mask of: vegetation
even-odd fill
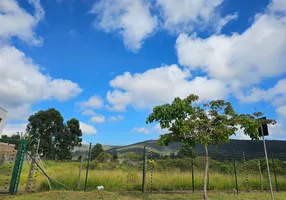
[[[229,141],[229,137],[235,134],[239,126],[243,129],[244,133],[254,139],[259,139],[258,129],[262,123],[276,123],[272,120],[256,120],[263,114],[258,112],[252,115],[246,114],[236,114],[231,104],[222,100],[216,100],[200,105],[198,105],[199,96],[192,94],[185,98],[186,99],[175,98],[171,104],[165,104],[160,106],[156,106],[146,120],[147,123],[158,122],[162,129],[167,129],[168,133],[161,135],[159,141],[163,145],[167,145],[171,142],[182,142],[191,145],[202,144],[205,149],[205,157],[204,184],[204,199],[207,200],[207,177],[209,166],[208,146],[212,144],[217,146],[221,143]]]
[[[28,194],[17,196],[9,196],[3,197],[4,200],[8,199],[19,200],[52,200],[56,199],[67,200],[90,199],[111,200],[143,200],[141,199],[150,200],[179,200],[177,199],[184,200],[188,200],[190,199],[199,200],[201,195],[200,193],[190,194],[187,193],[183,194],[164,193],[158,194],[142,194],[139,192],[112,192],[102,191],[84,192],[62,191],[54,191],[52,192],[48,192],[32,194]],[[215,200],[235,200],[239,199],[248,200],[269,200],[269,194],[265,192],[263,193],[243,193],[238,195],[231,193],[219,193],[211,192],[209,195],[210,199]],[[286,192],[282,192],[275,194],[275,200],[282,200],[286,198]]]
[[[27,132],[30,138],[30,144],[35,147],[37,144],[39,138],[40,140],[39,151],[40,155],[44,158],[64,160],[70,160],[72,157],[71,152],[75,146],[81,145],[81,140],[82,132],[79,125],[79,121],[74,118],[64,123],[64,120],[60,112],[53,108],[44,111],[42,110],[30,116],[28,120],[30,122],[27,126]]]
[[[95,159],[90,166],[87,187],[87,191],[95,190],[98,185],[103,185],[107,191],[140,191],[142,182],[142,156],[134,154],[128,153],[124,155],[120,155],[118,160],[111,159],[109,162],[100,162]],[[171,191],[186,190],[191,191],[192,187],[192,178],[190,157],[172,159],[169,157],[161,160],[155,160],[153,174],[153,191]],[[235,186],[232,161],[219,161],[210,159],[209,190],[226,191],[233,191]],[[74,190],[78,190],[77,183],[80,162],[66,162],[44,161],[41,164],[44,168],[47,174]],[[248,175],[250,190],[261,190],[260,178],[258,168],[258,160],[248,160],[246,164]],[[194,162],[195,182],[195,191],[203,190],[204,158],[199,156],[195,158]],[[286,162],[275,160],[275,163],[279,188],[281,191],[286,190]],[[247,187],[244,166],[244,162],[236,162],[237,166],[238,185],[240,191],[246,191]],[[48,184],[44,176],[39,172],[35,180],[37,191],[44,191],[49,190]],[[268,187],[265,159],[260,159],[263,179],[263,189],[266,191]],[[28,164],[25,163],[20,183],[20,192],[25,186],[28,175]],[[85,176],[86,161],[83,166],[80,190],[83,190]],[[146,185],[148,190],[150,186],[150,165],[147,166],[147,180]],[[53,189],[65,189],[60,185],[53,185]],[[272,182],[274,183],[274,176],[272,175]],[[269,166],[272,170],[272,165]]]
[[[92,148],[91,153],[91,159],[93,160],[98,156],[104,151],[102,145],[98,143]]]
[[[177,199],[184,200],[188,200],[190,199],[199,200],[201,195],[200,193],[190,194],[187,193],[183,194],[164,193],[158,194],[142,194],[139,192],[112,192],[102,191],[84,192],[62,191],[54,191],[52,192],[48,192],[32,194],[28,194],[17,196],[9,196],[3,197],[4,200],[8,199],[19,200],[52,200],[56,199],[67,200],[90,199],[111,200],[143,200],[141,199],[150,200],[179,200]],[[210,192],[209,197],[213,200],[238,200],[236,199],[245,200],[269,200],[269,194],[265,192],[263,193],[243,193],[238,195],[231,193],[220,193]],[[282,200],[286,198],[286,192],[282,192],[275,194],[275,200]]]

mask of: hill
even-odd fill
[[[235,154],[238,159],[242,158],[243,152],[245,153],[246,159],[251,159],[260,157],[264,157],[263,141],[241,140],[230,140],[230,142],[221,144],[218,148],[214,146],[209,146],[209,153],[211,158],[218,159],[228,159],[232,158],[233,151],[235,151]],[[171,152],[176,154],[182,145],[183,144],[178,142],[174,143],[171,143],[167,146],[160,146],[157,142],[157,140],[149,140],[141,142],[124,146],[103,145],[104,150],[112,154],[118,153],[117,154],[129,152],[143,153],[143,148],[145,144],[148,153],[151,151],[160,154],[165,155],[169,155]],[[278,159],[286,160],[286,141],[267,140],[267,149],[270,156],[273,154],[275,158],[280,158]],[[195,148],[196,155],[201,156],[205,155],[204,147],[201,145],[197,145]],[[88,145],[83,145],[83,146],[74,150],[88,151]]]

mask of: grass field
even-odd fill
[[[94,191],[98,185],[103,185],[107,191],[119,192],[124,191],[141,191],[142,176],[142,172],[138,170],[90,170],[88,178],[87,191]],[[41,163],[48,175],[64,184],[74,190],[83,190],[85,175],[85,168],[82,171],[80,188],[77,188],[77,184],[79,169],[79,162],[59,162],[47,161]],[[160,172],[154,171],[152,185],[154,191],[191,190],[192,186],[192,176],[191,172],[181,172],[173,170],[171,171]],[[235,188],[234,175],[232,174],[214,173],[210,173],[209,190],[228,191],[232,192]],[[36,191],[45,191],[49,189],[46,179],[43,174],[37,173],[35,180]],[[259,174],[248,174],[250,191],[259,191],[261,188]],[[20,192],[24,189],[27,181],[29,165],[26,163],[23,168],[20,183]],[[202,182],[203,178],[203,172],[197,171],[195,174],[195,190],[202,190],[203,184]],[[238,179],[239,191],[246,191],[246,183],[244,174],[238,174]],[[278,176],[278,181],[280,190],[286,190],[286,176]],[[267,176],[265,175],[263,179],[263,190],[268,190]],[[150,172],[147,172],[146,189],[149,190],[150,186]],[[58,184],[52,187],[58,189],[65,189]],[[273,186],[275,184],[273,179]]]
[[[116,200],[135,200],[139,199],[150,200],[187,200],[191,199],[196,200],[202,199],[202,193],[188,194],[176,194],[172,193],[164,194],[142,194],[138,192],[124,192],[126,193],[120,192],[109,192],[103,191],[83,192],[61,191],[50,191],[52,192],[47,192],[31,194],[27,194],[14,196],[1,196],[4,198],[0,198],[4,200],[74,200],[83,199]],[[208,196],[210,200],[270,200],[270,193],[243,193],[236,195],[237,194],[218,193],[210,192]],[[275,193],[275,200],[286,200],[286,192],[281,193]]]

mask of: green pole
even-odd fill
[[[237,177],[236,166],[235,155],[235,151],[233,151],[233,164],[234,170],[235,180],[236,190],[238,195],[239,190],[238,189],[238,184]]]
[[[279,192],[278,184],[276,174],[275,161],[274,163],[273,152],[272,154],[272,159],[273,169],[275,180],[276,187],[276,191]]]
[[[194,179],[194,159],[193,154],[191,159],[192,165],[192,188],[193,194],[195,190]]]
[[[86,176],[84,188],[84,191],[86,191],[87,182],[88,178],[88,173],[90,160],[91,154],[90,156],[91,152],[91,147],[92,143],[91,142],[89,148],[88,161],[86,169]]]
[[[143,194],[145,190],[145,186],[146,174],[146,146],[144,146],[143,159],[143,169],[142,174],[143,172],[142,181],[142,192]]]
[[[16,194],[18,190],[18,187],[20,180],[22,170],[24,158],[26,150],[27,145],[27,141],[25,140],[23,140],[22,145],[20,157],[19,166],[17,174],[17,178],[15,183],[15,187],[14,194]]]

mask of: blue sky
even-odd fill
[[[163,132],[157,124],[146,125],[144,121],[154,106],[169,102],[176,96],[184,97],[191,93],[197,93],[202,100],[223,99],[230,101],[238,112],[251,113],[257,110],[262,111],[266,116],[277,120],[277,125],[270,127],[271,139],[286,139],[285,130],[286,106],[286,4],[284,0],[153,0],[98,0],[94,1],[82,0],[18,0],[1,0],[0,5],[0,77],[1,81],[0,92],[0,106],[8,110],[8,118],[3,133],[10,134],[19,131],[24,131],[28,116],[36,111],[53,107],[59,110],[66,120],[75,117],[81,122],[81,127],[84,133],[83,138],[86,142],[109,144],[127,144],[150,139],[157,139]],[[247,139],[239,130],[235,138]]]

